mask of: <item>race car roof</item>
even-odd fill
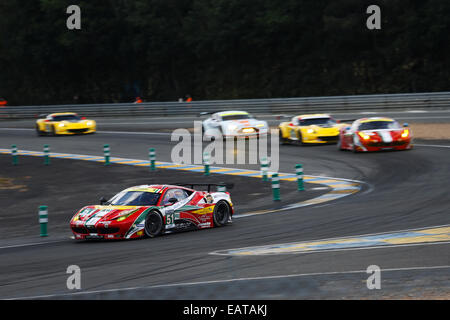
[[[70,112],[66,112],[64,113],[55,113],[48,115],[51,116],[55,116],[70,115],[77,115],[76,113]]]
[[[167,185],[141,185],[139,186],[134,186],[126,189],[126,191],[138,191],[154,193],[162,193],[167,187]]]
[[[306,114],[304,115],[298,115],[297,118],[300,119],[307,119],[324,118],[331,118],[331,116],[327,114]]]
[[[377,121],[381,121],[392,122],[396,120],[390,118],[384,117],[372,117],[370,118],[364,118],[360,120],[360,123],[364,123]]]
[[[137,191],[155,193],[163,193],[166,189],[170,188],[189,189],[187,188],[182,186],[170,185],[141,185],[139,186],[135,186],[125,189],[125,191]]]

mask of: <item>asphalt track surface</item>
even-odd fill
[[[294,146],[280,146],[280,172],[292,172],[296,163],[302,163],[306,174],[361,180],[367,184],[359,193],[325,204],[258,216],[242,217],[230,227],[169,235],[149,240],[109,242],[76,242],[69,239],[38,239],[34,241],[0,242],[0,299],[28,297],[58,298],[205,299],[287,299],[296,298],[315,299],[415,297],[423,298],[440,296],[448,299],[450,292],[450,243],[438,242],[377,248],[294,254],[239,257],[210,254],[216,251],[245,247],[353,236],[446,225],[450,224],[449,214],[450,148],[428,145],[422,141],[412,151],[359,154],[337,151],[335,146],[300,147]],[[34,131],[12,122],[2,122],[1,128],[12,127],[1,131],[0,148],[8,148],[13,144],[24,150],[42,150],[43,144],[49,144],[54,152],[102,155],[102,144],[110,143],[112,156],[147,160],[149,147],[157,148],[157,160],[170,161],[170,152],[175,143],[170,141],[170,135],[159,132],[144,134],[130,126],[116,125],[90,136],[64,137],[37,137]],[[75,293],[66,288],[67,267],[74,264],[80,266],[82,273],[82,291]],[[382,270],[382,290],[368,290],[366,286],[367,275],[365,271],[369,265],[378,265]]]

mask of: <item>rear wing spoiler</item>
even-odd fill
[[[186,187],[190,187],[190,189],[194,189],[195,186],[207,186],[208,188],[208,192],[211,192],[211,187],[213,186],[217,187],[221,186],[222,187],[226,187],[226,189],[231,189],[235,186],[234,185],[233,183],[228,183],[222,182],[224,183],[173,183],[170,185],[182,186]]]

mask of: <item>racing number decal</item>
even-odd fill
[[[175,213],[173,209],[171,209],[166,211],[166,225],[173,225],[175,220]]]

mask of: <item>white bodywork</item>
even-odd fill
[[[205,137],[217,137],[221,135],[224,137],[255,137],[267,134],[269,129],[267,122],[253,118],[251,115],[244,111],[224,111],[212,114],[210,117],[203,121],[203,133]]]

